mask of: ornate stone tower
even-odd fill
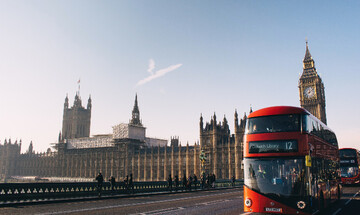
[[[326,124],[327,122],[326,118],[325,103],[325,92],[324,85],[321,78],[317,73],[314,60],[313,60],[308,47],[308,43],[306,40],[306,51],[305,56],[303,62],[303,72],[299,80],[300,105],[322,121]]]
[[[235,124],[234,126],[235,130],[234,134],[235,140],[234,151],[235,163],[235,175],[236,179],[243,178],[243,138],[245,131],[246,120],[247,118],[246,113],[244,113],[244,117],[239,121],[238,114],[236,110],[235,111],[234,118]]]
[[[215,112],[210,123],[206,123],[205,128],[203,126],[203,119],[201,115],[200,120],[200,141],[201,149],[204,152],[207,159],[205,163],[205,168],[206,172],[211,174],[213,173],[219,178],[225,178],[223,170],[228,167],[225,164],[225,150],[230,143],[230,132],[228,123],[225,116],[222,123],[221,122],[217,123]]]
[[[20,155],[21,147],[21,139],[19,145],[17,141],[13,144],[10,138],[7,142],[7,140],[4,141],[4,145],[0,145],[0,181],[6,182],[6,179],[10,177],[10,176],[17,175],[18,173],[17,163]]]
[[[68,96],[66,96],[64,106],[63,118],[62,135],[62,139],[69,139],[85,137],[90,137],[90,130],[91,108],[92,106],[91,101],[91,97],[89,96],[87,107],[86,109],[82,106],[82,102],[80,97],[79,92],[77,92],[75,98],[73,106],[69,109],[69,101]]]

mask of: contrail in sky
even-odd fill
[[[153,71],[155,68],[155,63],[153,59],[150,59],[149,61],[149,65],[148,72],[152,75],[153,75]]]
[[[168,73],[177,69],[183,65],[181,64],[172,65],[166,68],[158,70],[159,71],[153,72],[153,71],[155,68],[155,63],[153,59],[150,59],[149,62],[149,67],[147,71],[150,73],[150,76],[149,76],[144,79],[139,81],[136,85],[137,86],[139,86],[151,81],[162,76],[163,76]]]

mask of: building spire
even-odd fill
[[[306,49],[305,56],[303,60],[303,70],[302,77],[306,77],[317,76],[316,68],[315,67],[315,63],[310,53],[308,45],[308,41],[306,38]]]
[[[138,106],[137,94],[136,93],[134,105],[132,113],[132,118],[130,122],[130,124],[139,126],[143,126],[142,125],[140,118],[140,114]]]
[[[33,142],[31,141],[29,145],[29,147],[27,153],[29,154],[33,154],[34,153],[33,148]]]
[[[87,109],[91,109],[92,105],[91,95],[89,95],[88,104],[87,105]]]
[[[312,57],[309,50],[308,45],[308,41],[306,38],[306,51],[305,56],[303,61],[305,62],[306,61],[312,60]]]
[[[67,109],[68,109],[69,105],[69,103],[68,94],[67,94],[65,99],[64,106],[64,110]]]

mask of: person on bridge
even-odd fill
[[[168,184],[168,188],[170,191],[171,193],[172,189],[172,178],[170,173],[167,180]]]
[[[190,191],[191,191],[193,179],[191,175],[190,175],[187,181],[187,187],[189,190]]]
[[[97,189],[98,187],[98,196],[101,197],[102,186],[103,184],[104,179],[100,171],[98,175],[95,179],[96,181],[97,179],[98,184]]]
[[[124,184],[125,188],[127,191],[128,194],[129,192],[129,177],[127,174],[124,180]]]
[[[215,188],[215,186],[216,178],[214,172],[212,175],[212,187]]]
[[[115,189],[115,179],[112,175],[109,180],[110,182],[112,194],[113,194],[113,193]]]
[[[197,189],[197,185],[198,181],[197,177],[194,173],[193,182],[194,180],[194,189],[196,190]]]
[[[211,177],[208,173],[206,176],[206,186],[208,190],[210,187],[211,181]]]
[[[186,174],[185,171],[182,179],[183,190],[187,189],[186,188],[187,182],[186,175]]]
[[[204,190],[206,181],[206,176],[204,172],[201,176],[201,186],[200,184],[202,190],[203,188]]]
[[[175,181],[174,179],[176,190],[177,192],[179,184],[179,179],[178,175],[175,175]]]
[[[130,174],[129,183],[128,181],[129,185],[130,189],[131,187],[131,192],[134,193],[134,189],[133,178],[132,173]]]

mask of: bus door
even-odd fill
[[[316,210],[318,206],[317,201],[318,186],[317,182],[318,180],[318,176],[317,165],[315,157],[313,157],[313,152],[314,148],[312,144],[310,143],[309,142],[309,147],[310,151],[309,155],[305,156],[305,161],[306,173],[306,188],[308,192],[309,200],[311,207],[312,208]]]

